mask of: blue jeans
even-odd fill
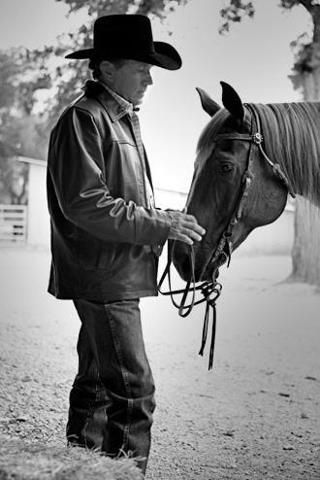
[[[79,368],[70,395],[70,405],[67,429],[67,438],[69,443],[98,449],[111,456],[117,457],[124,454],[140,457],[137,464],[145,474],[150,447],[150,433],[152,422],[152,415],[155,408],[154,393],[155,389],[152,374],[146,354],[142,332],[138,299],[100,304],[84,300],[73,300],[82,323],[77,346],[79,361]]]

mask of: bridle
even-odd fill
[[[216,248],[212,253],[204,267],[202,273],[203,274],[210,264],[214,264],[222,254],[227,262],[227,268],[230,265],[232,249],[232,243],[231,239],[234,226],[238,223],[242,216],[246,200],[248,196],[252,180],[254,176],[252,171],[252,167],[254,160],[253,147],[257,147],[262,156],[271,167],[274,175],[282,182],[287,189],[289,194],[294,198],[295,194],[289,180],[278,163],[274,163],[267,155],[263,147],[264,138],[261,132],[261,126],[259,117],[255,109],[249,104],[243,104],[250,111],[254,121],[252,124],[252,134],[230,133],[226,133],[215,135],[215,143],[224,140],[236,140],[245,141],[250,143],[246,168],[242,176],[239,193],[235,208],[219,240]]]
[[[235,140],[245,141],[250,143],[246,167],[241,179],[239,194],[237,199],[235,208],[218,242],[217,247],[213,250],[203,268],[200,278],[208,268],[216,263],[221,257],[225,257],[219,267],[226,262],[228,268],[230,264],[232,251],[232,243],[231,239],[234,226],[238,223],[242,216],[246,200],[248,196],[253,176],[252,167],[254,158],[253,147],[257,147],[262,156],[271,167],[274,174],[285,186],[292,197],[296,197],[289,180],[278,163],[273,163],[266,153],[262,145],[264,140],[261,131],[260,119],[254,108],[249,104],[244,104],[254,119],[252,123],[252,134],[232,133],[223,133],[215,136],[215,142],[222,140]],[[206,302],[206,307],[203,326],[201,347],[198,355],[203,355],[208,333],[209,321],[209,310],[212,309],[212,329],[208,369],[212,369],[213,363],[214,349],[216,329],[216,301],[220,296],[222,289],[222,285],[214,278],[210,281],[205,281],[196,286],[195,275],[195,256],[193,247],[191,246],[189,252],[189,258],[191,266],[191,276],[184,289],[178,290],[172,290],[170,268],[172,261],[173,253],[175,242],[168,241],[168,258],[166,266],[158,284],[158,291],[163,295],[170,295],[172,303],[178,310],[178,314],[182,317],[187,317],[196,305]],[[160,290],[166,276],[168,277],[169,290],[166,293]],[[174,294],[183,294],[180,303],[177,303],[174,298]],[[190,304],[186,305],[187,296],[191,291],[192,293]],[[196,300],[196,292],[201,291],[203,298]]]
[[[208,369],[210,370],[213,365],[213,359],[216,328],[216,308],[215,303],[221,293],[222,285],[215,279],[211,281],[205,281],[196,286],[195,275],[195,256],[193,247],[190,245],[189,258],[191,265],[191,278],[187,281],[184,289],[176,290],[172,290],[171,274],[170,269],[172,262],[173,252],[176,241],[168,241],[168,252],[167,263],[162,275],[158,283],[158,290],[161,295],[169,295],[173,304],[178,310],[178,314],[182,317],[187,317],[196,305],[206,302],[206,306],[203,325],[201,345],[199,355],[203,356],[208,334],[210,307],[212,311],[212,329]],[[168,277],[169,290],[164,292],[161,287],[166,277]],[[178,304],[173,296],[177,294],[182,294],[181,300]],[[196,291],[200,291],[203,297],[196,301]],[[188,295],[191,291],[191,300],[189,304],[186,304]]]

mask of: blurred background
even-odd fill
[[[197,140],[208,118],[201,108],[195,87],[201,86],[218,102],[222,101],[219,81],[224,80],[235,88],[244,102],[258,102],[263,103],[300,101],[304,99],[317,100],[317,84],[310,86],[310,78],[320,78],[318,71],[317,15],[320,7],[315,0],[254,0],[122,0],[115,2],[110,0],[1,0],[0,37],[0,76],[2,88],[0,94],[0,243],[23,243],[49,246],[49,222],[46,208],[45,183],[46,154],[49,134],[59,114],[67,104],[81,93],[81,86],[90,75],[86,60],[66,60],[63,55],[75,49],[91,46],[93,22],[97,16],[113,13],[143,13],[149,15],[153,25],[154,39],[171,42],[182,55],[183,68],[174,73],[156,67],[152,69],[154,84],[148,91],[140,113],[143,137],[150,161],[158,207],[183,208],[191,180]],[[293,274],[313,283],[320,282],[320,258],[306,258],[312,238],[307,220],[311,215],[294,213],[294,204],[290,203],[284,215],[276,224],[253,233],[244,249],[289,252],[293,246]],[[311,217],[313,231],[320,230],[318,212]],[[293,229],[296,215],[296,228],[301,224],[300,232]]]

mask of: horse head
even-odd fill
[[[194,215],[200,224],[207,230],[201,242],[194,244],[194,272],[196,281],[210,280],[218,275],[219,267],[230,257],[231,251],[240,245],[254,228],[271,223],[279,217],[286,204],[288,190],[275,174],[275,166],[268,158],[261,145],[262,137],[259,127],[259,120],[254,113],[254,105],[243,104],[237,92],[228,84],[221,82],[223,108],[213,101],[204,90],[198,89],[203,109],[212,118],[201,134],[198,143],[194,172],[186,207],[188,213]],[[191,276],[191,265],[188,245],[177,241],[174,246],[173,261],[182,279],[189,280]],[[267,137],[264,141],[264,146],[267,150]]]

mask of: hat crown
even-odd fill
[[[148,53],[154,53],[154,47],[151,24],[148,17],[141,15],[110,15],[101,17],[97,19],[94,25],[94,48],[98,55],[100,53],[106,56],[109,50],[111,56],[129,54],[138,51]]]

